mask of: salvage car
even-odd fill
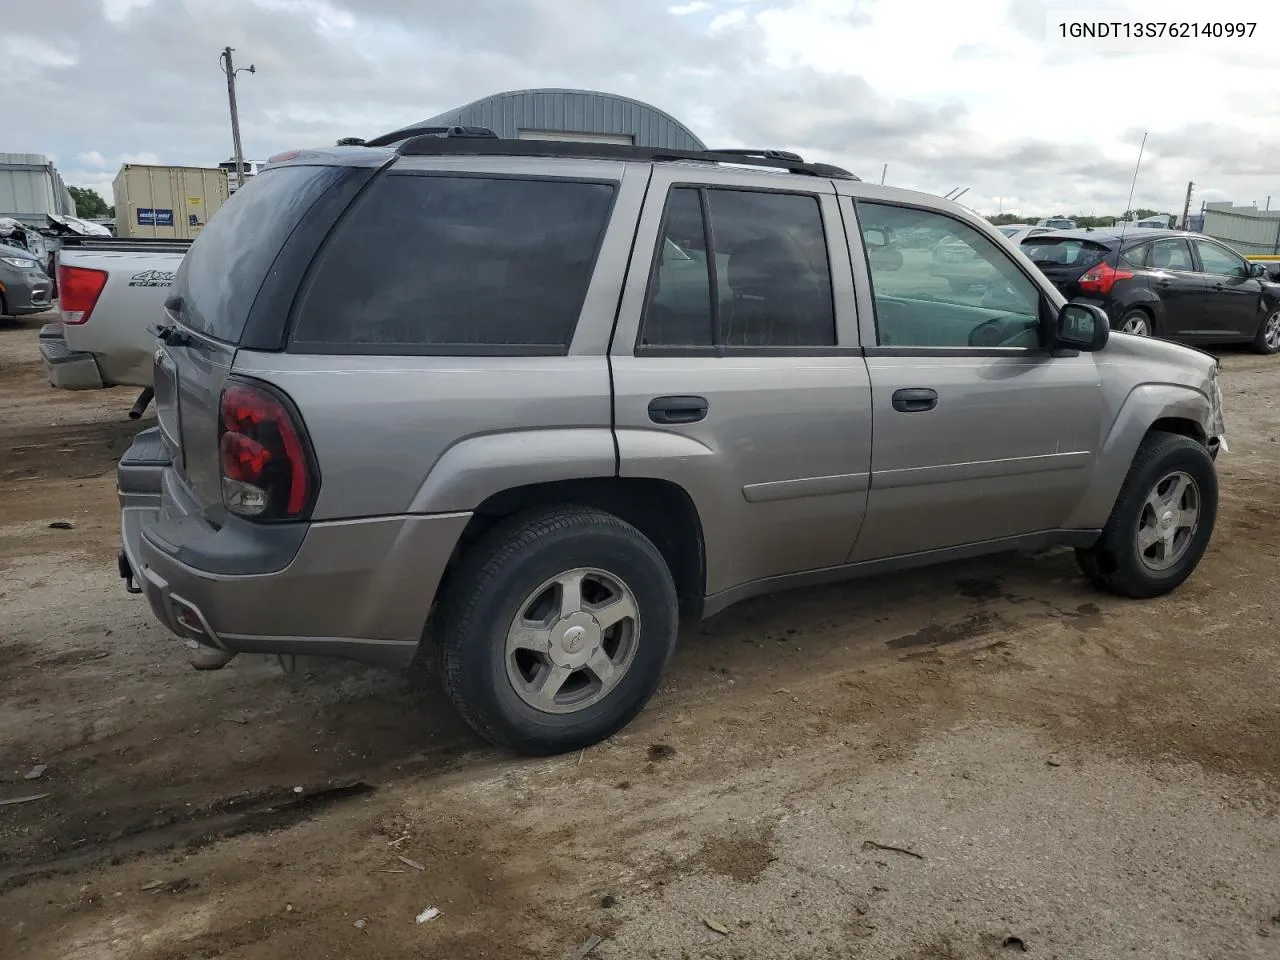
[[[0,316],[21,316],[44,312],[52,308],[52,281],[41,265],[38,257],[24,247],[0,242]]]
[[[1118,228],[1058,232],[1023,240],[1022,251],[1067,298],[1104,309],[1115,329],[1141,336],[1154,336],[1191,344],[1246,343],[1259,353],[1273,354],[1280,351],[1280,285],[1268,278],[1264,264],[1249,262],[1225,244],[1203,235],[1164,229],[1125,230]]]
[[[1215,460],[1226,440],[1216,359],[1176,343],[1112,334],[1101,306],[1070,302],[984,219],[940,197],[864,183],[847,171],[781,151],[706,151],[512,139],[462,128],[445,132],[398,131],[357,146],[289,152],[234,194],[196,239],[178,271],[154,348],[157,427],[141,433],[118,466],[123,542],[118,564],[126,589],[144,595],[155,618],[196,649],[195,666],[216,669],[241,652],[329,655],[395,666],[433,657],[450,700],[482,738],[520,753],[552,754],[593,744],[623,728],[656,692],[683,620],[697,621],[753,596],[1001,551],[1071,546],[1087,579],[1114,594],[1150,599],[1175,589],[1193,573],[1211,539],[1219,500]],[[928,272],[926,254],[886,262],[866,248],[863,225],[901,237],[953,238],[971,249],[1006,291],[997,306],[964,302]]]

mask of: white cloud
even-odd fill
[[[120,23],[126,20],[135,9],[143,8],[152,4],[155,0],[102,0],[102,8],[105,19],[113,23]]]
[[[0,57],[10,61],[6,72],[15,77],[19,75],[20,68],[24,63],[35,67],[62,68],[74,66],[77,62],[76,57],[49,42],[34,36],[12,33],[0,39]]]
[[[282,150],[391,130],[497,91],[529,86],[564,86],[606,90],[648,101],[682,119],[710,144],[790,148],[878,180],[885,162],[891,184],[936,192],[969,185],[965,201],[983,211],[1108,213],[1123,210],[1142,132],[1149,134],[1135,205],[1180,209],[1187,180],[1196,181],[1196,199],[1262,200],[1280,192],[1280,131],[1273,122],[1280,4],[1219,0],[1116,0],[1142,21],[1238,19],[1258,24],[1253,39],[1191,42],[1112,53],[1075,40],[1054,39],[1045,27],[1064,13],[1043,0],[727,0],[474,0],[454,5],[403,0],[61,0],[44,4],[8,4],[0,48],[0,78],[34,80],[40,95],[7,102],[4,124],[26,150],[78,159],[67,180],[82,185],[104,184],[121,161],[209,165],[230,156],[231,138],[217,53],[225,43],[237,47],[237,62],[259,68],[241,76],[239,106],[247,156],[260,159]],[[1117,19],[1117,4],[1075,0]]]

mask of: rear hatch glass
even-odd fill
[[[218,520],[221,514],[221,477],[218,446],[219,407],[221,392],[256,298],[280,251],[305,214],[327,189],[349,172],[345,167],[301,166],[268,167],[239,190],[221,207],[194,241],[177,274],[169,304],[170,317],[190,335],[168,338],[158,346],[155,368],[155,400],[162,434],[175,468],[209,519]]]
[[[1088,239],[1057,237],[1031,237],[1021,243],[1021,250],[1041,271],[1048,279],[1061,289],[1076,279],[1086,269],[1105,257],[1112,250],[1106,244]]]
[[[195,239],[176,277],[174,292],[183,298],[181,321],[185,327],[226,343],[238,343],[254,301],[279,251],[307,210],[343,173],[342,167],[314,166],[286,166],[262,171],[233,195]]]

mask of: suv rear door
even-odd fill
[[[858,534],[866,501],[871,439],[870,390],[858,342],[847,247],[832,184],[824,179],[719,170],[710,177],[691,165],[662,164],[653,170],[632,256],[611,351],[615,422],[621,476],[666,479],[687,491],[697,506],[704,534],[708,594],[714,595],[746,582],[842,564]],[[669,256],[672,244],[693,261]]]

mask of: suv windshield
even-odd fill
[[[329,186],[342,176],[344,167],[300,166],[268,168],[252,179],[220,208],[192,244],[176,277],[175,289],[183,298],[183,324],[218,340],[238,343],[257,294],[279,251],[305,213]]]

